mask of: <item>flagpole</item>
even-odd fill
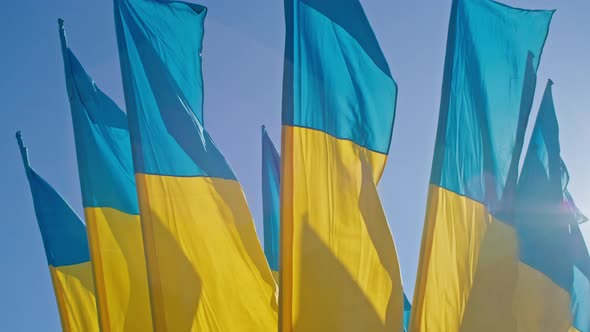
[[[24,145],[21,132],[20,130],[16,132],[16,137],[20,151],[24,166],[25,166],[28,175],[30,165],[29,162],[28,152],[26,147]]]

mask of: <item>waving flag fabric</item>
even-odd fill
[[[36,215],[44,246],[55,293],[63,331],[68,332],[86,332],[99,331],[94,285],[85,225],[64,199],[40,176],[30,167],[27,151],[23,143],[20,132],[17,132],[17,138],[31,191]]]
[[[569,178],[566,167],[560,156],[559,129],[552,96],[552,82],[549,81],[544,94],[518,184],[518,191],[514,222],[517,233],[519,253],[518,276],[515,292],[513,309],[519,331],[566,331],[572,326],[580,331],[589,331],[589,326],[582,321],[590,319],[590,311],[583,312],[575,309],[583,309],[583,293],[576,293],[576,279],[584,279],[587,285],[590,270],[582,264],[588,264],[588,254],[577,224],[585,219],[577,209],[567,190]],[[582,306],[571,305],[577,302]]]
[[[276,285],[257,237],[251,215],[240,185],[230,167],[202,125],[202,101],[201,48],[206,7],[178,1],[115,0],[115,17],[126,103],[128,111],[133,159],[147,262],[154,327],[155,331],[274,331],[277,325]]]
[[[285,0],[286,34],[283,101],[281,204],[281,233],[280,320],[281,331],[402,331],[403,293],[395,245],[376,188],[384,167],[390,144],[395,112],[397,87],[361,5],[357,0]]]
[[[264,250],[266,257],[276,281],[278,281],[279,271],[279,246],[280,224],[280,157],[275,147],[263,126],[262,129],[262,183],[263,205],[264,244]]]
[[[126,114],[95,85],[67,44],[63,23],[60,19],[59,25],[67,88],[71,107],[84,209],[88,230],[90,249],[94,270],[94,278],[102,331],[150,331],[152,327],[151,316],[144,251],[134,177]]]
[[[515,229],[510,222],[510,207],[514,194],[519,159],[535,87],[534,78],[553,12],[517,9],[490,0],[454,0],[452,5],[440,112],[421,251],[410,325],[410,331],[516,331],[518,317],[513,316],[512,307],[518,264],[518,243]]]

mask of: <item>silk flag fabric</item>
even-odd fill
[[[63,332],[86,332],[99,331],[94,285],[85,225],[64,199],[40,176],[32,169],[29,163],[27,151],[23,143],[20,132],[18,132],[17,137],[32,195],[35,211],[45,250],[55,294]]]
[[[126,103],[128,112],[133,159],[147,263],[154,327],[155,331],[273,331],[277,326],[276,285],[257,237],[251,215],[240,185],[230,167],[202,125],[202,81],[200,57],[206,8],[198,5],[174,1],[118,0],[115,3],[115,17]]]
[[[63,23],[60,19],[59,26],[67,89],[71,107],[83,203],[92,260],[102,331],[150,331],[152,327],[150,306],[144,252],[131,153],[126,114],[95,85],[67,44]]]
[[[266,130],[263,125],[262,130],[262,184],[263,206],[264,251],[267,260],[275,278],[278,282],[279,270],[279,247],[280,225],[280,157]]]
[[[514,226],[517,232],[519,254],[518,275],[515,292],[513,309],[519,331],[567,331],[571,327],[581,331],[588,331],[590,327],[587,323],[590,316],[590,310],[581,311],[585,304],[579,306],[575,304],[577,299],[585,298],[583,293],[576,294],[576,278],[585,279],[586,286],[590,275],[582,263],[588,264],[588,253],[577,224],[586,220],[575,206],[567,190],[569,175],[560,155],[559,130],[552,94],[552,82],[548,81],[518,182],[518,191],[514,222]]]
[[[281,217],[280,331],[403,331],[403,293],[395,245],[375,186],[382,173],[389,150],[395,111],[397,88],[386,61],[361,5],[357,0],[285,0],[286,38],[284,73],[282,136]]]
[[[420,257],[409,331],[518,331],[517,316],[513,309],[513,298],[519,259],[517,234],[510,222],[519,159],[535,87],[536,73],[553,11],[516,9],[490,0],[454,0],[452,5],[438,127]]]

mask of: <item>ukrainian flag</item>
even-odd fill
[[[544,94],[518,184],[514,224],[517,233],[519,258],[518,269],[518,276],[514,294],[513,312],[516,319],[516,326],[519,331],[567,331],[571,326],[581,331],[588,331],[588,325],[579,321],[590,318],[590,310],[583,313],[571,309],[572,299],[576,299],[576,278],[580,277],[587,282],[589,277],[582,272],[584,259],[577,259],[586,252],[586,264],[588,263],[587,250],[579,234],[576,234],[577,223],[586,220],[577,209],[567,190],[569,178],[566,167],[560,156],[559,129],[552,96],[552,82],[549,81]]]
[[[115,17],[126,103],[128,110],[131,143],[148,271],[154,329],[159,331],[275,331],[277,324],[276,286],[258,239],[250,212],[240,185],[230,167],[202,125],[202,96],[201,49],[206,8],[198,5],[175,1],[115,0]]]
[[[570,226],[571,239],[570,243],[573,254],[573,284],[571,290],[571,300],[572,326],[568,332],[585,332],[590,331],[590,256],[586,242],[577,223],[582,223],[588,220],[576,207],[567,189],[564,193],[564,200],[563,205],[565,209],[569,210],[570,221],[575,221]]]
[[[573,286],[571,292],[572,327],[570,328],[570,332],[585,332],[590,331],[590,257],[587,246],[582,235],[578,225],[572,225],[572,240],[574,255],[574,261]]]
[[[404,327],[403,331],[406,332],[408,331],[410,319],[411,311],[411,304],[404,292],[404,302],[403,323]]]
[[[361,5],[358,0],[285,0],[286,34],[283,103],[281,201],[281,220],[280,331],[401,331],[403,318],[403,292],[395,245],[375,187],[382,173],[389,150],[395,111],[397,88],[386,61]]]
[[[126,114],[118,106],[95,85],[67,44],[63,22],[59,19],[59,29],[62,47],[67,89],[71,107],[84,209],[93,267],[101,326],[102,331],[151,331],[152,327],[146,268],[130,145]]]
[[[262,128],[262,183],[263,205],[264,244],[264,252],[275,279],[278,281],[279,273],[279,254],[280,214],[280,157],[275,147],[267,133],[264,125]]]
[[[439,120],[419,266],[414,297],[410,331],[518,331],[517,318],[513,312],[513,300],[518,268],[518,237],[509,217],[520,155],[534,89],[534,78],[553,12],[549,11],[516,9],[490,0],[454,0],[452,4]]]
[[[55,293],[63,331],[68,332],[90,332],[99,330],[95,297],[95,290],[93,280],[85,225],[68,204],[51,186],[30,167],[27,151],[23,143],[20,132],[16,133],[17,138],[31,190],[36,215],[41,233]]]

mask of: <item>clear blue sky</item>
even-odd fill
[[[59,320],[43,249],[33,210],[31,198],[13,133],[21,128],[30,151],[32,165],[78,210],[82,211],[69,106],[66,93],[56,20],[59,16],[65,19],[70,45],[98,85],[120,105],[124,106],[114,30],[112,1],[48,0],[18,0],[0,4],[0,90],[0,212],[0,315],[1,329],[7,331],[59,331]],[[439,105],[447,27],[451,0],[361,0],[399,86],[399,98],[390,159],[380,186],[381,196],[396,242],[407,293],[412,294],[417,264]],[[282,0],[204,0],[199,3],[209,7],[203,52],[205,81],[205,119],[209,131],[235,171],[244,188],[260,235],[262,214],[260,185],[261,149],[260,124],[266,124],[272,138],[279,144],[284,25]],[[582,210],[590,215],[590,148],[587,128],[590,123],[590,4],[587,0],[504,0],[507,4],[531,8],[557,8],[540,66],[534,116],[547,78],[555,80],[554,94],[560,126],[563,155],[571,174],[571,192]],[[590,240],[590,224],[582,226],[586,236]]]

